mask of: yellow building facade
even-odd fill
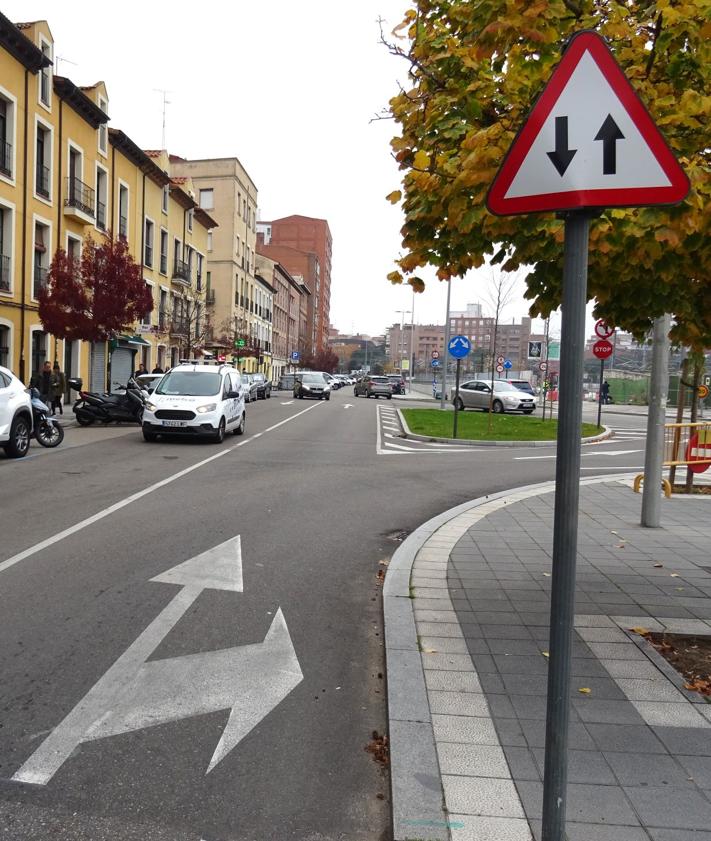
[[[26,384],[46,361],[58,361],[67,376],[79,376],[90,389],[102,389],[115,382],[125,382],[128,374],[142,362],[148,370],[173,364],[202,344],[204,325],[210,321],[206,260],[209,230],[216,224],[193,198],[190,180],[171,181],[167,161],[150,157],[122,132],[109,128],[109,96],[103,82],[85,88],[53,73],[54,41],[47,21],[15,24],[0,14],[0,365],[11,368]],[[46,284],[52,257],[59,248],[78,258],[88,237],[98,242],[110,235],[124,237],[153,294],[154,308],[127,333],[108,342],[65,341],[45,333],[38,314],[38,292]]]

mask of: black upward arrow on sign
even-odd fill
[[[616,174],[616,141],[625,138],[612,116],[609,113],[594,139],[603,143],[603,174]]]
[[[568,116],[555,117],[555,151],[546,153],[562,178],[577,151],[568,148]]]

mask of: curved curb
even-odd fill
[[[412,433],[399,407],[397,411],[406,439],[424,442],[456,444],[454,445],[481,447],[522,447],[541,448],[557,446],[557,440],[535,441],[499,441],[464,439],[445,438],[421,435]],[[604,431],[598,435],[580,439],[582,444],[592,444],[608,439],[614,435],[613,430],[607,426],[603,426]]]
[[[459,539],[457,526],[451,522],[483,505],[511,498],[512,503],[522,497],[555,491],[555,481],[549,481],[510,489],[475,499],[452,508],[428,520],[409,535],[392,556],[384,582],[383,601],[391,765],[391,781],[394,841],[406,841],[424,836],[433,841],[449,841],[454,822],[445,808],[443,787],[425,678],[414,613],[414,599],[411,595],[410,582],[414,562],[422,546],[442,529],[442,542],[448,544]],[[581,485],[628,480],[632,473],[583,478]],[[462,534],[474,523],[466,516]]]

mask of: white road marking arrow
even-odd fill
[[[182,589],[28,759],[13,777],[14,781],[46,785],[80,743],[225,709],[231,709],[230,716],[207,769],[208,773],[274,708],[304,679],[282,612],[278,610],[263,642],[234,648],[147,662],[149,657],[204,589],[243,591],[241,545],[237,536],[155,577],[152,581],[182,585]]]
[[[294,401],[292,400],[288,400],[290,401],[283,401],[282,400],[281,405],[291,405]]]
[[[343,407],[345,409],[347,409],[352,408],[353,404],[344,404]]]

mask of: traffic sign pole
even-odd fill
[[[461,363],[461,358],[457,358],[456,364],[455,387],[454,415],[453,428],[453,438],[457,439],[458,413],[458,401],[457,399],[459,390]]]
[[[598,406],[597,420],[597,424],[598,430],[601,425],[602,403],[603,398],[602,393],[602,388],[604,380],[604,368],[605,360],[601,358],[600,378],[599,383]]]
[[[542,841],[564,841],[567,798],[567,760],[571,658],[573,630],[580,476],[582,404],[581,386],[584,370],[584,348],[589,230],[589,214],[584,211],[567,214],[565,222],[562,309],[561,364],[559,375],[559,395],[553,549],[545,761],[542,825]]]
[[[445,343],[444,364],[442,370],[442,386],[440,402],[440,409],[444,410],[445,407],[448,357],[447,350],[450,338],[450,322],[451,278],[447,282],[447,292],[446,313],[445,332],[444,345]]]

